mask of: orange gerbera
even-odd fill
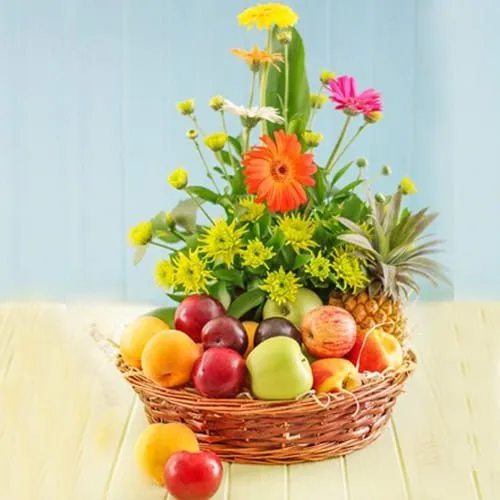
[[[254,146],[249,152],[245,153],[243,161],[245,180],[249,193],[256,193],[256,202],[265,201],[272,212],[286,212],[294,209],[307,202],[307,196],[303,186],[315,186],[315,181],[311,176],[318,170],[313,160],[313,155],[309,153],[302,154],[300,144],[295,134],[286,134],[283,130],[279,130],[274,133],[274,140],[266,134],[260,138],[264,146]]]
[[[272,64],[278,71],[279,69],[276,63],[279,62],[283,62],[284,58],[282,53],[271,53],[265,50],[261,50],[256,44],[251,51],[243,50],[245,49],[235,48],[231,50],[232,54],[240,58],[249,64],[252,70],[258,70],[260,66],[267,63]]]

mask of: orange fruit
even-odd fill
[[[244,327],[247,334],[248,340],[248,346],[246,351],[244,354],[245,359],[251,351],[254,347],[254,339],[256,330],[259,325],[259,323],[252,321],[245,321],[242,323]]]
[[[157,384],[164,387],[175,387],[187,383],[190,379],[193,367],[200,354],[200,347],[186,334],[177,330],[167,330],[158,333],[149,340],[144,349],[142,356],[142,367],[145,375]]]

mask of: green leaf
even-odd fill
[[[231,182],[231,183],[233,190],[233,194],[236,195],[241,195],[246,194],[246,187],[244,183],[244,176],[241,169],[238,169],[232,177]]]
[[[171,293],[167,293],[167,296],[172,300],[175,302],[179,303],[183,301],[186,297],[186,295],[184,294],[178,293],[180,294]]]
[[[319,168],[315,175],[316,184],[315,193],[317,201],[321,204],[325,199],[326,194],[327,190],[327,183],[326,176],[324,168]]]
[[[279,66],[280,71],[272,66],[268,68],[267,84],[263,101],[261,106],[271,106],[277,108],[282,116],[284,116],[283,106],[287,106],[288,112],[288,117],[301,116],[303,123],[307,123],[310,113],[310,94],[305,63],[305,53],[301,37],[296,29],[291,28],[292,36],[291,42],[288,45],[288,72],[289,90],[287,102],[280,103],[285,99],[285,66],[282,62]],[[284,53],[284,46],[279,43],[276,36],[279,28],[274,26],[271,36],[272,42],[271,53]],[[284,127],[282,125],[264,122],[263,132],[269,134]]]
[[[176,243],[182,240],[181,239],[181,238],[173,233],[166,231],[162,230],[155,233],[154,232],[154,236],[162,241],[166,242],[167,243]]]
[[[302,267],[310,261],[312,257],[312,254],[297,254],[295,258],[293,266],[293,270],[298,269]]]
[[[344,203],[343,208],[342,206],[341,216],[354,222],[358,222],[362,220],[363,216],[366,215],[367,208],[365,203],[354,193],[351,193],[350,195]]]
[[[187,237],[185,241],[186,248],[189,249],[193,249],[197,246],[198,242],[199,236],[198,234],[194,234],[192,235]]]
[[[224,163],[230,166],[235,166],[236,168],[240,165],[240,161],[233,155],[229,153],[226,151],[222,151],[220,152],[223,162],[224,160]]]
[[[167,229],[166,219],[166,215],[164,211],[160,211],[151,219],[152,227],[153,234],[156,236],[156,232],[161,231],[163,231]]]
[[[201,186],[190,186],[189,191],[203,200],[207,201],[214,204],[218,203],[220,196],[213,191],[205,187]]]
[[[332,179],[331,184],[333,187],[338,182],[349,169],[352,165],[354,161],[351,161],[344,166],[339,169],[335,174]]]
[[[274,250],[279,251],[284,246],[285,242],[285,237],[284,233],[280,230],[277,230],[267,243],[266,246],[270,246],[274,248]]]
[[[172,211],[171,214],[175,221],[177,225],[182,227],[191,232],[194,232],[196,228],[196,218],[198,207],[197,203],[192,199],[187,199],[179,202],[176,206]]]
[[[360,185],[363,181],[362,179],[358,179],[348,184],[339,190],[334,194],[334,199],[337,201],[341,201],[345,199],[356,187]]]
[[[240,139],[231,136],[230,135],[228,139],[234,151],[241,157],[243,148]]]
[[[242,273],[238,271],[224,268],[221,268],[214,271],[215,276],[221,280],[223,280],[235,285],[241,288],[244,288],[244,283]]]
[[[175,315],[176,307],[161,307],[163,308],[158,308],[148,312],[143,316],[155,317],[165,322],[173,328]]]
[[[262,304],[264,301],[266,296],[265,292],[259,289],[248,291],[239,296],[234,302],[232,302],[227,311],[228,315],[230,315],[236,318],[240,318],[242,316],[246,313]]]
[[[303,116],[301,115],[295,115],[290,121],[289,119],[288,129],[288,133],[296,134],[299,138],[302,136],[306,128],[307,123]]]
[[[142,245],[135,248],[133,258],[133,264],[136,266],[141,262],[145,255],[147,250],[147,245]]]
[[[227,310],[231,302],[231,296],[229,292],[225,283],[221,281],[209,287],[209,291],[210,295],[218,299]]]

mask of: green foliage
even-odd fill
[[[254,289],[244,293],[234,300],[229,307],[227,312],[228,314],[237,318],[241,318],[245,314],[264,303],[266,296],[265,292],[258,289]]]

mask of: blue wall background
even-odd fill
[[[212,95],[221,93],[236,102],[246,102],[249,83],[247,68],[228,53],[231,47],[248,47],[264,35],[237,27],[236,14],[253,2],[212,0],[0,0],[0,299],[16,298],[162,300],[152,281],[152,269],[159,254],[152,251],[138,268],[133,267],[125,234],[131,225],[175,204],[176,196],[166,185],[167,171],[181,164],[200,183],[204,174],[184,134],[189,125],[175,110],[176,101],[195,96],[201,121],[207,130],[218,128],[214,113],[205,105]],[[411,201],[417,206],[430,204],[443,214],[434,229],[448,239],[448,253],[443,257],[452,270],[454,289],[426,290],[426,298],[500,298],[500,219],[498,154],[500,103],[499,37],[500,3],[495,0],[314,0],[290,0],[290,5],[302,16],[298,26],[306,43],[310,78],[314,81],[322,68],[357,76],[361,87],[374,86],[383,92],[386,118],[362,137],[352,154],[367,156],[376,171],[383,162],[392,166],[395,178],[380,187],[387,188],[405,174],[414,178],[420,194]],[[323,109],[314,127],[331,136],[338,128],[339,115]],[[328,154],[325,146],[319,150],[320,161]]]

